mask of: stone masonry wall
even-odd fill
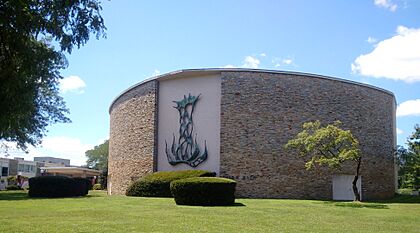
[[[363,158],[361,167],[362,185],[362,199],[388,198],[394,195],[394,164],[393,159],[394,133],[395,97],[389,93],[364,86],[341,81],[295,74],[282,74],[241,71],[231,72],[222,72],[221,124],[220,175],[238,180],[237,195],[243,197],[332,199],[332,174],[354,174],[355,163],[347,163],[341,171],[332,172],[325,168],[307,171],[304,166],[305,160],[294,153],[285,150],[284,145],[300,131],[303,122],[319,120],[325,124],[338,120],[342,121],[344,129],[350,129],[360,142]]]
[[[157,92],[158,84],[155,79],[134,88],[125,93],[117,99],[111,107],[110,118],[110,134],[109,157],[108,194],[124,194],[130,183],[142,177],[146,174],[153,172],[154,166],[154,157],[156,153],[155,143],[156,141],[156,116]]]

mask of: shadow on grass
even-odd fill
[[[85,198],[100,197],[100,195],[96,194],[90,194],[86,196],[74,197],[29,197],[27,192],[25,191],[0,191],[0,201],[12,201],[27,200],[46,199],[59,199],[78,198]]]
[[[337,201],[323,201],[324,204],[326,204],[343,207],[358,208],[362,208],[383,209],[389,209],[389,207],[385,204],[420,204],[420,196],[405,195],[401,194],[396,194],[394,198],[390,199],[380,200],[370,200],[366,202],[359,202]]]
[[[393,199],[379,200],[374,200],[369,202],[376,203],[386,203],[390,204],[395,203],[416,204],[420,204],[420,196],[407,195],[403,194],[396,194]]]
[[[234,205],[232,206],[236,207],[234,206],[238,207],[242,207],[247,206],[245,204],[241,203],[234,203]]]
[[[23,191],[0,191],[0,201],[9,200],[15,201],[16,200],[26,200],[31,198],[27,195],[27,192]]]
[[[334,206],[344,207],[355,208],[363,208],[380,209],[389,209],[389,207],[387,205],[378,203],[372,203],[354,202],[337,202],[333,204],[335,205]]]
[[[242,203],[235,202],[233,205],[186,205],[188,204],[178,205],[177,203],[177,206],[190,207],[225,207],[229,208],[234,207],[246,207],[246,205]]]

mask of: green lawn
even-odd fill
[[[364,203],[316,201],[305,200],[237,199],[237,205],[230,207],[202,207],[176,206],[172,198],[143,198],[119,196],[106,196],[106,193],[99,191],[91,191],[88,197],[74,198],[61,198],[51,199],[29,198],[21,191],[0,191],[0,232],[150,232],[420,232],[420,198],[400,197],[391,202],[381,203]]]

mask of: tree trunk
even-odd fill
[[[354,196],[354,201],[361,201],[360,195],[359,191],[357,187],[357,183],[359,176],[360,167],[361,163],[361,158],[358,158],[357,161],[357,166],[356,175],[355,175],[353,180],[352,185]]]

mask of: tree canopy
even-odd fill
[[[92,149],[85,152],[85,156],[87,157],[87,163],[88,167],[98,170],[107,170],[108,166],[109,143],[109,140],[106,140],[105,142],[101,144],[96,146]]]
[[[420,125],[415,125],[413,133],[408,137],[407,142],[407,148],[401,147],[397,147],[397,160],[399,167],[399,174],[398,178],[400,188],[404,188],[419,189],[420,187]]]
[[[100,179],[100,182],[102,189],[106,189],[107,185],[108,167],[109,145],[109,140],[106,140],[105,142],[101,144],[96,146],[92,149],[85,152],[85,154],[87,158],[87,166],[93,169],[99,170],[102,171]]]
[[[80,47],[86,43],[92,33],[98,38],[105,35],[105,28],[103,19],[100,14],[101,8],[99,0],[4,0],[0,4],[0,136],[0,140],[13,142],[17,143],[18,148],[26,149],[28,145],[37,145],[45,135],[49,124],[61,122],[71,122],[66,115],[69,111],[59,93],[59,82],[62,77],[58,71],[67,67],[67,61],[64,53],[71,53],[74,46]]]
[[[310,158],[305,165],[307,170],[313,168],[316,164],[321,165],[326,165],[334,169],[339,169],[345,161],[354,161],[356,165],[355,174],[352,186],[356,201],[360,201],[360,194],[356,184],[359,176],[361,161],[361,155],[358,141],[349,130],[344,130],[339,127],[343,124],[339,121],[336,121],[332,124],[322,127],[320,121],[313,122],[307,122],[303,124],[303,130],[294,138],[288,141],[288,143],[284,147],[297,150],[301,156],[309,156]]]

